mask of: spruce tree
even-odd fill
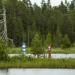
[[[36,35],[35,33],[33,40],[32,38],[31,46],[32,50],[31,51],[32,53],[39,56],[39,54],[42,54],[43,52],[42,48],[42,44],[41,39],[38,33],[36,31]]]

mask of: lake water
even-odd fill
[[[75,75],[75,69],[8,69],[6,70],[0,70],[0,75]]]
[[[75,54],[51,54],[51,57],[54,58],[58,59],[61,58],[75,58]],[[10,57],[19,56],[22,54],[9,54]],[[34,58],[38,58],[36,57],[32,54],[26,54],[26,56],[30,56]],[[44,54],[46,55],[44,56],[48,58],[48,54]],[[45,55],[41,54],[41,58],[42,57]]]
[[[75,54],[52,54],[52,56],[51,54],[52,58],[75,58]]]

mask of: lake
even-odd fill
[[[51,54],[51,58],[57,58],[55,59],[64,58],[75,58],[75,54]],[[10,57],[19,56],[22,54],[8,54]],[[30,56],[34,58],[37,58],[37,55],[36,57],[32,54],[25,54],[26,56]],[[44,54],[46,55],[44,56],[48,58],[48,54]],[[39,55],[42,57],[45,55],[43,54]]]
[[[75,75],[75,69],[7,69],[5,70],[0,70],[0,75]]]
[[[75,58],[75,54],[52,54],[52,56],[51,54],[52,58]]]

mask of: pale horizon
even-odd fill
[[[54,6],[58,6],[61,2],[61,1],[65,2],[65,0],[51,0],[51,5]],[[31,0],[32,4],[36,3],[36,4],[40,6],[41,5],[41,1],[43,0]],[[66,0],[70,3],[72,0]],[[47,2],[47,0],[44,1]]]

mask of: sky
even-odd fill
[[[51,4],[52,6],[56,6],[60,4],[61,2],[61,1],[65,2],[65,0],[51,0]],[[37,3],[40,7],[41,3],[42,0],[31,0],[31,1],[33,5],[36,1],[36,5]],[[71,0],[66,0],[69,2],[73,1]],[[46,0],[45,0],[46,2],[48,1]]]

